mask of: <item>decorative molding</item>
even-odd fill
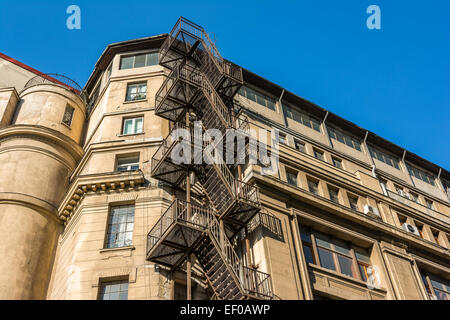
[[[115,172],[106,174],[82,176],[78,176],[72,185],[69,191],[59,207],[59,217],[64,223],[64,227],[69,222],[77,208],[86,194],[92,194],[116,190],[121,191],[128,191],[144,184],[145,180],[143,172],[139,170],[140,171],[128,172]],[[118,199],[136,199],[137,195],[118,195]]]
[[[98,287],[99,287],[100,283],[101,280],[110,278],[112,279],[117,278],[124,277],[128,276],[128,282],[130,283],[134,283],[136,282],[137,272],[137,267],[125,267],[121,268],[115,268],[102,271],[101,271],[94,273],[91,284],[93,288]]]

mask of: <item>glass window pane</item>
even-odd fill
[[[321,233],[315,233],[316,243],[319,247],[320,246],[331,249],[331,239],[327,236]]]
[[[247,89],[247,98],[255,102],[256,102],[256,96],[254,91],[250,89]]]
[[[363,281],[367,281],[368,277],[367,271],[367,267],[364,265],[358,264],[362,280]]]
[[[140,54],[142,55],[136,55],[135,58],[134,67],[136,68],[143,67],[145,66],[145,62],[146,56],[145,54]]]
[[[330,251],[323,249],[319,247],[318,250],[319,257],[320,261],[320,265],[325,268],[332,270],[336,270],[335,264],[334,262],[332,253]]]
[[[136,128],[135,133],[141,133],[143,132],[142,128],[143,130],[143,118],[139,118],[137,119],[136,120]]]
[[[132,132],[133,127],[133,123],[132,119],[127,119],[126,121],[125,119],[124,126],[124,132],[122,133],[127,134],[133,133]]]
[[[121,60],[120,69],[128,69],[133,68],[134,56],[129,56],[131,57],[122,57]]]
[[[333,243],[336,251],[343,254],[348,255],[350,256],[351,254],[350,250],[350,246],[346,243],[342,241],[337,239],[333,239]]]
[[[311,263],[314,264],[314,259],[312,250],[310,246],[304,245],[303,244],[303,249],[305,257],[307,263]]]
[[[146,64],[148,66],[158,65],[159,61],[158,60],[158,52],[153,52],[148,54],[147,53]]]
[[[302,241],[310,243],[312,242],[310,234],[310,230],[309,229],[302,226],[300,226],[300,232]]]
[[[267,107],[272,110],[274,111],[276,110],[276,106],[275,102],[274,102],[271,100],[267,100]]]
[[[369,255],[367,251],[367,250],[361,248],[355,247],[355,254],[358,261],[363,262],[368,264],[372,263],[370,261]]]
[[[338,255],[338,259],[341,272],[341,273],[352,277],[356,277],[355,276],[353,269],[353,266],[352,259],[345,257],[341,255]]]

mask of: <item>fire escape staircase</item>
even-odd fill
[[[172,155],[183,142],[188,148],[199,147],[186,139],[174,139],[173,130],[163,142],[152,158],[152,176],[173,186],[183,189],[185,179],[190,172],[196,172],[203,191],[209,201],[211,208],[177,199],[171,205],[148,234],[147,259],[174,269],[178,267],[193,253],[197,258],[216,296],[221,299],[240,299],[247,298],[270,299],[272,295],[270,275],[245,266],[234,250],[229,239],[235,236],[252,218],[260,209],[258,189],[239,180],[234,175],[227,164],[214,161],[214,156],[207,152],[199,152],[200,156],[208,158],[208,162],[192,157],[188,163],[175,163]],[[189,129],[193,138],[193,127],[186,124],[186,114],[194,113],[202,121],[203,129],[219,129],[222,133],[222,137],[226,137],[227,129],[236,128],[236,118],[227,106],[242,84],[242,69],[223,59],[203,29],[199,26],[181,17],[160,49],[160,64],[172,70],[156,94],[155,114],[175,122],[174,129]]]

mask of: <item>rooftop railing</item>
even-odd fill
[[[62,86],[76,94],[79,95],[81,94],[82,90],[81,86],[73,80],[63,75],[55,73],[51,73],[49,74],[44,74],[38,75],[30,79],[24,86],[24,90],[28,88],[36,85],[47,84],[54,84]]]

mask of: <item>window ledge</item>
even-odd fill
[[[350,282],[351,282],[357,285],[366,287],[368,291],[369,290],[378,291],[385,293],[388,291],[383,287],[370,289],[369,287],[368,289],[368,283],[358,279],[356,279],[350,276],[345,275],[329,269],[310,263],[308,263],[308,268],[314,272],[314,271],[327,274],[330,276],[337,278],[343,281]]]
[[[123,134],[118,134],[117,137],[123,137],[134,136],[141,135],[145,135],[145,132],[142,132],[140,133]]]
[[[146,102],[149,100],[147,99],[143,99],[139,100],[125,101],[124,100],[123,104],[129,104],[133,103]]]
[[[130,257],[135,248],[132,244],[131,246],[120,247],[116,248],[106,248],[100,249],[101,259],[104,260],[108,259],[112,257]]]
[[[63,122],[61,122],[61,124],[68,128],[70,131],[71,129],[71,125],[69,125]]]
[[[106,248],[100,249],[100,253],[111,252],[120,251],[131,250],[135,250],[135,248],[132,244],[131,246],[127,246],[114,248]]]

